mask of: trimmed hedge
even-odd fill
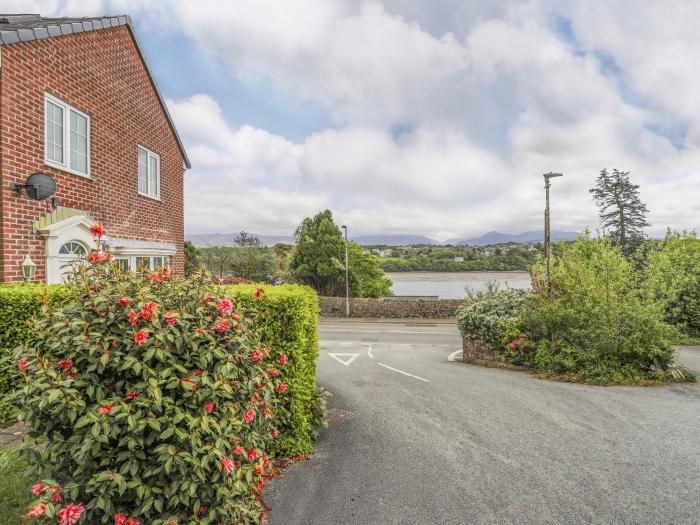
[[[34,285],[24,284],[0,285],[0,356],[2,360],[0,364],[0,425],[13,418],[15,411],[7,398],[16,387],[19,376],[17,367],[10,361],[12,350],[19,345],[31,343],[33,334],[32,321],[36,316],[41,315],[44,304],[51,309],[63,306],[70,302],[70,294],[67,287],[58,285]]]
[[[315,405],[316,377],[316,361],[319,354],[318,331],[319,299],[315,291],[307,286],[287,284],[275,285],[234,285],[226,288],[226,293],[232,297],[237,305],[241,304],[248,308],[258,307],[262,313],[262,325],[257,328],[262,331],[262,340],[271,346],[271,355],[278,359],[283,353],[289,357],[289,363],[285,371],[285,377],[289,385],[289,394],[285,400],[285,407],[288,411],[287,427],[280,434],[278,453],[289,456],[308,453],[312,450],[314,429],[312,424]],[[256,300],[252,293],[259,288],[264,289],[264,295]]]
[[[271,346],[275,357],[285,354],[290,358],[286,373],[286,379],[290,386],[287,399],[289,414],[286,428],[281,430],[277,453],[284,455],[295,455],[311,452],[313,434],[312,421],[316,400],[316,360],[319,354],[318,337],[318,297],[310,287],[296,285],[253,285],[228,285],[224,291],[247,309],[261,309],[264,324],[261,328],[265,342]],[[69,288],[61,285],[20,285],[0,285],[0,352],[4,360],[0,369],[0,423],[14,416],[15,411],[7,400],[8,394],[16,387],[18,376],[17,367],[10,359],[12,348],[31,342],[31,320],[42,313],[42,307],[45,303],[51,308],[63,306],[70,302]],[[253,293],[257,288],[264,288],[265,294],[258,300],[254,300]]]

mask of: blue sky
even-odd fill
[[[573,0],[295,0],[281,3],[274,0],[161,0],[5,0],[3,10],[74,16],[130,13],[158,83],[165,96],[193,164],[185,183],[186,232],[195,233],[249,231],[265,234],[289,234],[303,218],[327,207],[356,234],[399,233],[424,234],[440,240],[497,230],[513,233],[542,227],[542,172],[564,172],[553,188],[553,223],[557,229],[597,228],[597,214],[588,191],[601,168],[629,170],[649,208],[650,234],[659,235],[667,228],[697,228],[700,215],[700,71],[697,67],[700,45],[695,21],[700,19],[700,4],[681,0],[582,2]]]

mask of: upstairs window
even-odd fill
[[[138,146],[138,190],[139,194],[160,200],[160,156],[142,146]]]
[[[90,177],[90,120],[89,116],[66,103],[49,94],[45,94],[45,162],[49,165],[81,176]]]

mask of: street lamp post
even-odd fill
[[[550,262],[551,243],[550,220],[550,179],[556,177],[560,177],[564,175],[561,173],[556,173],[550,172],[543,175],[545,181],[546,199],[544,233],[544,254],[546,262],[546,268],[547,288],[549,292],[551,285]]]
[[[345,277],[346,299],[346,318],[349,318],[350,313],[349,294],[349,283],[348,260],[348,234],[346,225],[341,225],[344,231],[345,239]]]

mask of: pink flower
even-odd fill
[[[233,449],[232,453],[235,454],[239,454],[243,455],[246,453],[245,449],[239,446],[237,446]]]
[[[93,251],[89,254],[88,258],[88,262],[93,265],[98,263],[101,259],[100,253],[97,251]]]
[[[31,491],[34,495],[38,497],[42,495],[41,494],[45,486],[42,482],[39,482],[33,486],[31,490]]]
[[[72,367],[73,366],[73,362],[70,358],[66,360],[61,360],[57,362],[57,366],[62,370],[65,372],[69,371]]]
[[[130,311],[128,315],[129,321],[131,325],[132,326],[136,326],[138,321],[137,322],[137,318],[136,314],[132,311]]]
[[[281,383],[277,388],[277,392],[281,394],[284,393],[287,389],[288,385],[284,383]]]
[[[132,400],[136,398],[138,394],[138,389],[135,389],[131,391],[126,397],[127,400]]]
[[[232,301],[228,297],[224,297],[217,302],[217,308],[220,312],[224,313],[232,311],[233,305]]]
[[[234,312],[234,313],[231,314],[231,318],[234,320],[236,320],[240,319],[240,318],[239,314]]]
[[[253,410],[248,410],[245,415],[244,418],[245,422],[248,423],[252,422],[254,420],[255,416],[255,414]]]
[[[118,304],[122,306],[126,306],[130,304],[130,300],[126,297],[123,296],[118,299]]]
[[[286,365],[288,361],[286,354],[282,354],[280,357],[279,361],[282,366]]]
[[[77,505],[70,503],[65,507],[59,511],[58,511],[57,515],[61,518],[59,525],[74,525],[78,520],[82,514],[84,510],[82,503]]]
[[[109,415],[112,410],[114,402],[109,402],[111,403],[104,404],[95,411],[99,414],[105,415]]]
[[[258,299],[264,294],[264,290],[261,288],[257,288],[253,293],[253,297],[256,299]]]
[[[174,317],[167,317],[166,316],[165,321],[169,326],[173,326],[177,323],[177,319]]]
[[[231,325],[231,322],[227,319],[221,319],[220,321],[215,324],[215,327],[218,332],[222,333],[229,329]]]
[[[259,457],[259,451],[256,449],[252,449],[248,451],[247,456],[247,457],[249,461],[253,461]]]
[[[275,438],[278,436],[278,431],[272,431],[271,434],[272,437]]]
[[[162,283],[163,279],[163,277],[161,273],[156,271],[157,272],[151,272],[147,277],[148,280],[153,282]]]
[[[126,521],[126,525],[139,525],[139,524],[138,520],[131,518],[130,518]]]
[[[19,369],[21,372],[25,372],[29,363],[28,361],[23,359],[19,359],[17,362],[17,365]]]
[[[57,492],[51,497],[51,501],[56,503],[62,501],[62,499],[63,499],[61,494]]]
[[[210,413],[214,410],[215,406],[213,402],[209,402],[205,404],[205,408],[208,413]]]
[[[42,517],[45,513],[45,509],[46,505],[44,502],[40,502],[40,503],[33,505],[28,512],[28,513],[23,516],[25,518]]]
[[[255,351],[252,355],[251,357],[252,361],[257,363],[263,359],[263,354],[257,351]]]
[[[146,302],[138,314],[140,318],[148,321],[152,320],[156,313],[159,306],[154,302]]]
[[[126,521],[126,517],[124,514],[118,513],[114,515],[114,525],[125,525]]]
[[[233,472],[234,468],[234,465],[232,460],[228,457],[227,457],[220,461],[221,470],[226,474],[229,474]]]
[[[142,346],[147,340],[149,336],[147,332],[141,330],[134,333],[134,339],[135,343],[139,346]]]
[[[94,237],[99,239],[103,237],[105,233],[105,229],[103,225],[99,223],[95,223],[90,229],[90,231],[93,236]]]

